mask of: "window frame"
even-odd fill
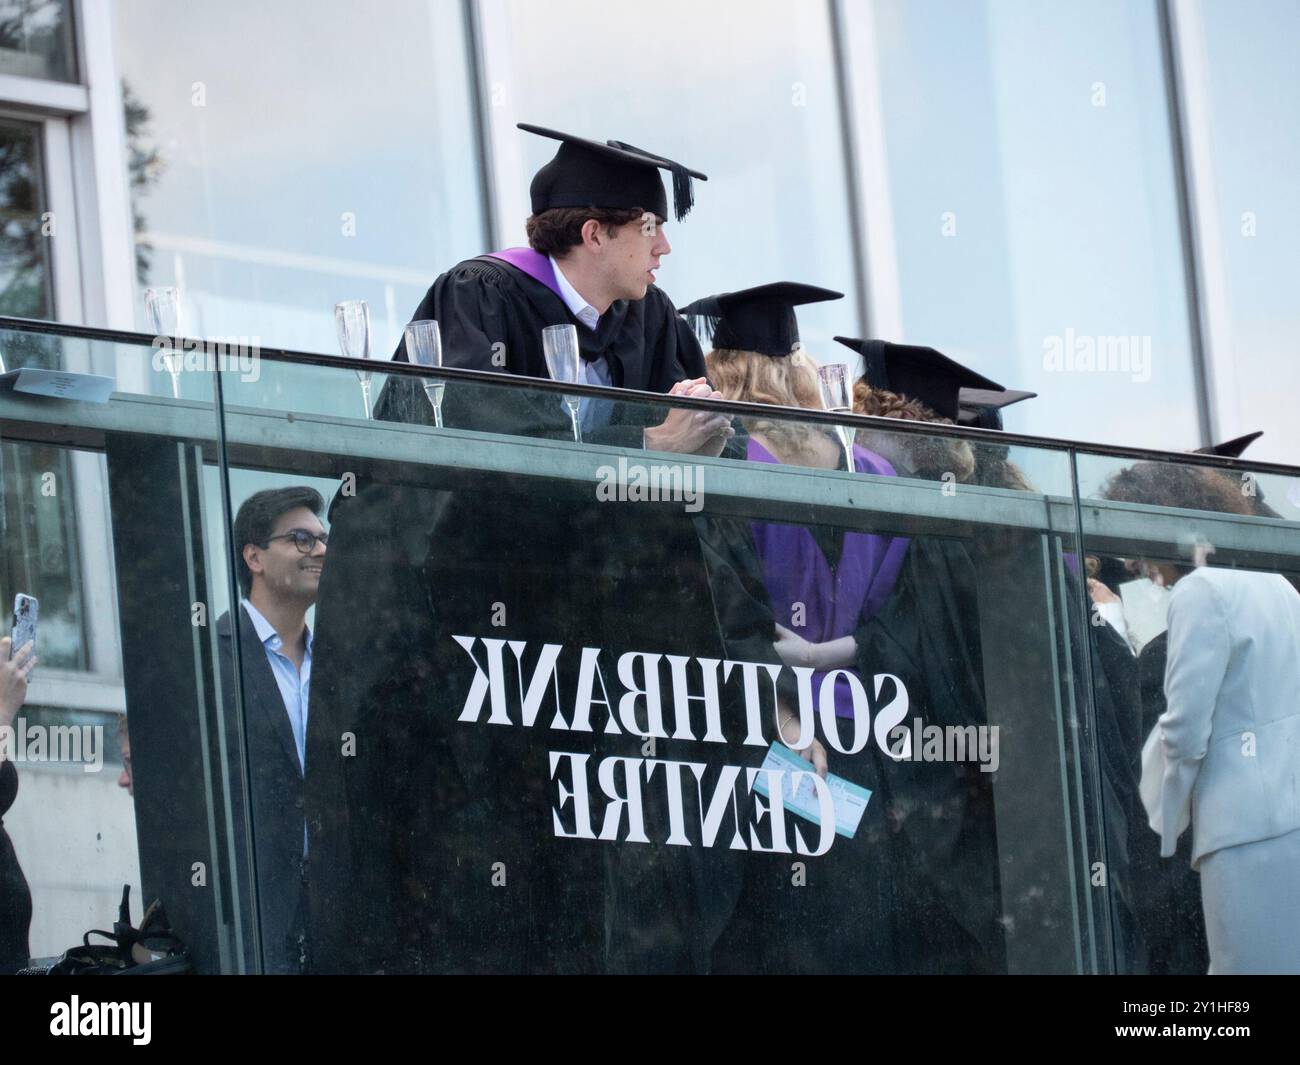
[[[117,228],[110,221],[119,214],[129,216],[124,177],[115,184],[101,180],[101,171],[118,164],[125,173],[124,144],[119,135],[114,152],[104,148],[109,127],[122,128],[121,103],[110,29],[114,3],[87,5],[70,3],[74,46],[73,65],[81,83],[68,83],[0,74],[0,116],[39,126],[44,202],[54,221],[50,258],[54,321],[83,325],[91,315],[123,329],[132,326],[130,274],[125,309],[110,315],[105,310],[120,300],[111,279],[110,262],[120,257],[131,263],[130,245],[111,240],[115,227],[129,239],[128,218]],[[106,472],[102,456],[73,450],[69,453],[75,521],[74,541],[79,557],[87,670],[43,668],[32,678],[28,700],[31,704],[62,707],[73,711],[126,711],[120,661],[121,643],[115,622],[118,615],[108,510]],[[71,345],[68,352],[68,368],[90,371],[89,354]],[[85,83],[92,72],[102,87],[93,91]],[[96,623],[103,618],[115,619],[113,624]]]

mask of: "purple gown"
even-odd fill
[[[838,564],[833,568],[811,531],[800,525],[754,522],[751,527],[774,620],[815,644],[850,635],[877,613],[895,587],[909,542],[906,538],[846,531]],[[853,447],[855,469],[860,473],[895,476],[895,469],[883,458],[857,445]],[[835,696],[837,716],[853,718],[850,684],[844,677],[837,678]],[[750,438],[746,457],[751,461],[775,463],[779,460],[760,444]],[[820,691],[827,674],[819,671],[813,675],[814,706],[820,705]],[[803,625],[794,624],[794,607],[803,603]],[[856,665],[844,668],[862,679]],[[863,688],[871,695],[868,683]]]

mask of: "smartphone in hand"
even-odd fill
[[[10,659],[28,642],[33,643],[33,654],[35,650],[39,604],[35,597],[20,593],[15,595],[11,636]]]

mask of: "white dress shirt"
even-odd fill
[[[1115,630],[1132,648],[1124,612],[1124,607],[1122,601],[1108,601],[1094,604],[1097,614]]]
[[[549,260],[553,268],[561,296],[568,308],[585,328],[594,331],[598,324],[600,314],[576,289],[568,280],[553,255]],[[580,359],[580,380],[586,384],[607,387],[612,387],[612,376],[607,359],[603,356],[594,360]],[[584,430],[590,430],[594,424],[608,421],[611,413],[609,401],[584,399],[580,403],[580,420]]]
[[[554,271],[562,298],[567,306],[583,325],[592,330],[596,328],[599,318],[599,312],[586,301],[566,277],[553,255],[549,260]]]
[[[554,270],[561,296],[568,308],[583,326],[593,331],[597,328],[600,315],[598,311],[586,301],[565,276],[559,264],[552,256],[548,258]],[[610,386],[612,380],[606,358],[602,357],[591,361],[580,359],[584,383],[600,386]]]

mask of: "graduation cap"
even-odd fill
[[[537,172],[530,185],[531,210],[535,215],[552,208],[644,209],[661,218],[668,218],[666,193],[658,171],[663,168],[673,175],[675,218],[680,221],[693,205],[692,177],[707,181],[706,175],[674,161],[618,141],[599,142],[520,122],[518,129],[562,142],[555,157]]]
[[[863,356],[865,381],[872,387],[888,390],[920,401],[941,416],[957,422],[960,412],[962,390],[977,389],[1000,393],[1007,391],[999,384],[963,366],[932,348],[835,336],[835,340]]]
[[[1037,393],[1013,389],[995,390],[963,387],[959,393],[959,409],[958,424],[1001,431],[1003,427],[1001,412],[1003,408],[1027,399],[1036,398]]]
[[[1263,431],[1256,431],[1227,441],[1196,449],[1194,453],[1216,455],[1237,458],[1256,440],[1263,435]]]
[[[715,348],[755,352],[776,357],[788,356],[800,345],[795,306],[843,298],[843,293],[815,286],[792,282],[778,282],[743,290],[702,298],[680,311],[698,332],[701,328],[711,338]]]

